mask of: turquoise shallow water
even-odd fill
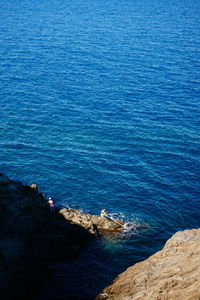
[[[200,226],[199,208],[200,148],[199,130],[200,120],[200,4],[197,0],[161,1],[157,0],[149,1],[97,1],[61,1],[57,0],[47,1],[36,0],[33,5],[27,0],[21,1],[1,1],[0,21],[0,170],[12,178],[28,184],[35,182],[41,191],[55,199],[57,204],[80,208],[86,212],[99,213],[103,206],[109,212],[129,222],[136,222],[149,225],[145,230],[126,235],[119,240],[105,240],[96,242],[83,254],[79,260],[70,264],[58,266],[55,276],[40,294],[44,297],[66,299],[66,294],[77,299],[87,299],[91,298],[120,272],[137,261],[144,259],[162,247],[167,239],[176,231]]]

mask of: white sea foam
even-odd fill
[[[133,215],[128,216],[123,213],[119,213],[114,212],[110,213],[107,215],[114,221],[118,219],[124,221],[124,228],[122,232],[120,234],[121,237],[125,238],[127,237],[138,233],[140,229],[143,229],[148,227],[148,225],[146,224],[144,224],[143,220],[141,220],[138,216],[133,214]]]

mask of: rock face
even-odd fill
[[[69,222],[55,209],[51,212],[45,200],[44,195],[39,193],[36,185],[25,186],[19,182],[12,181],[4,175],[0,173],[0,299],[30,299],[36,289],[48,275],[52,267],[58,260],[67,259],[75,257],[81,247],[87,243],[93,236],[82,227]]]
[[[186,230],[182,232],[178,232],[169,239],[162,250],[158,252],[144,261],[136,264],[117,277],[111,285],[103,290],[101,294],[97,298],[98,300],[102,299],[127,300],[163,300],[200,300],[200,229],[194,229],[192,230]]]
[[[114,221],[109,218],[96,215],[86,214],[81,213],[79,210],[75,209],[65,209],[65,208],[60,210],[60,214],[63,215],[65,219],[73,223],[80,225],[91,233],[97,235],[99,231],[100,232],[107,231],[113,232],[111,231],[122,231],[123,229],[124,222],[120,220],[116,220]]]

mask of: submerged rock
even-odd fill
[[[43,194],[40,194],[36,185],[26,186],[19,182],[13,181],[0,172],[0,295],[1,299],[30,299],[37,288],[48,275],[54,264],[60,260],[72,258],[76,256],[79,251],[92,237],[90,233],[82,227],[69,222],[55,209],[51,212]]]
[[[96,235],[100,232],[106,231],[107,232],[118,232],[123,230],[124,228],[124,222],[120,220],[113,220],[107,217],[102,217],[98,215],[86,214],[81,213],[79,210],[75,209],[68,209],[64,208],[59,211],[60,214],[64,216],[65,219],[73,223],[80,225],[91,233]]]
[[[118,276],[111,285],[104,289],[100,295],[95,299],[100,300],[106,299],[119,300],[127,299],[134,300],[164,300],[168,299],[173,300],[200,300],[200,229],[194,229],[192,230],[186,230],[182,232],[178,232],[169,239],[162,250],[153,255],[143,262],[140,262],[129,268],[123,273]]]

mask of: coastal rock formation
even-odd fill
[[[146,261],[140,262],[129,268],[123,273],[118,276],[111,285],[104,289],[101,294],[96,298],[99,300],[105,299],[122,300],[124,299],[129,300],[159,300],[168,300],[166,299],[175,300],[200,300],[200,229],[194,229],[192,230],[186,230],[182,232],[178,232],[171,237],[166,243],[163,249],[147,259]]]
[[[51,211],[43,195],[39,193],[36,185],[25,186],[19,182],[13,181],[4,175],[0,173],[0,295],[1,299],[30,299],[37,288],[48,275],[54,264],[60,260],[72,258],[76,256],[79,251],[93,236],[82,227],[69,222],[55,209]]]
[[[106,217],[102,217],[98,215],[84,214],[79,211],[80,210],[74,209],[65,209],[65,208],[60,210],[60,214],[63,215],[65,219],[71,222],[79,225],[83,227],[91,233],[97,235],[99,231],[100,232],[107,231],[122,231],[123,229],[124,222],[120,220],[110,220],[112,219]]]

